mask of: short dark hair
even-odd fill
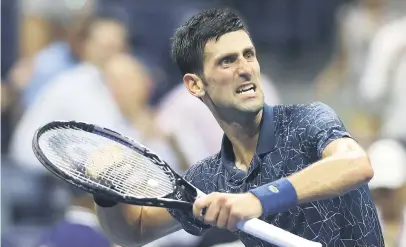
[[[227,33],[240,30],[245,30],[248,34],[248,30],[245,24],[238,14],[230,9],[226,8],[218,8],[204,11],[195,15],[185,22],[181,27],[176,30],[172,40],[171,54],[173,59],[179,68],[182,74],[191,73],[196,73],[201,75],[203,71],[203,63],[204,49],[207,42],[213,39],[217,41],[221,36]]]

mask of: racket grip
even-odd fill
[[[282,229],[267,223],[261,220],[254,218],[255,219],[246,220],[238,222],[237,225],[238,229],[258,238],[281,247],[322,247],[322,244],[317,242],[311,241],[298,236]]]

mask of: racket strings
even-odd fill
[[[161,197],[173,191],[173,182],[167,174],[155,164],[141,154],[127,147],[107,138],[78,129],[59,128],[47,131],[40,137],[39,144],[45,155],[53,164],[75,179],[113,190],[124,195],[129,195],[137,197]]]

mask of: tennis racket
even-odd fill
[[[95,125],[72,121],[53,121],[39,128],[35,133],[33,139],[33,150],[37,158],[48,170],[61,179],[89,193],[98,194],[115,201],[128,204],[151,206],[191,211],[194,200],[204,194],[195,187],[176,173],[169,165],[156,154],[141,144],[112,130]],[[238,222],[237,227],[242,231],[268,242],[279,246],[294,247],[319,247],[321,244],[305,239],[267,223],[258,219],[251,219]],[[188,198],[185,201],[172,198]]]

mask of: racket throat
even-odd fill
[[[194,200],[198,197],[198,193],[197,188],[192,185],[186,181],[180,178],[179,180],[178,178],[178,186],[180,186],[180,190],[178,191],[182,191],[185,196],[187,196],[187,198],[184,198],[191,202],[196,201]]]

